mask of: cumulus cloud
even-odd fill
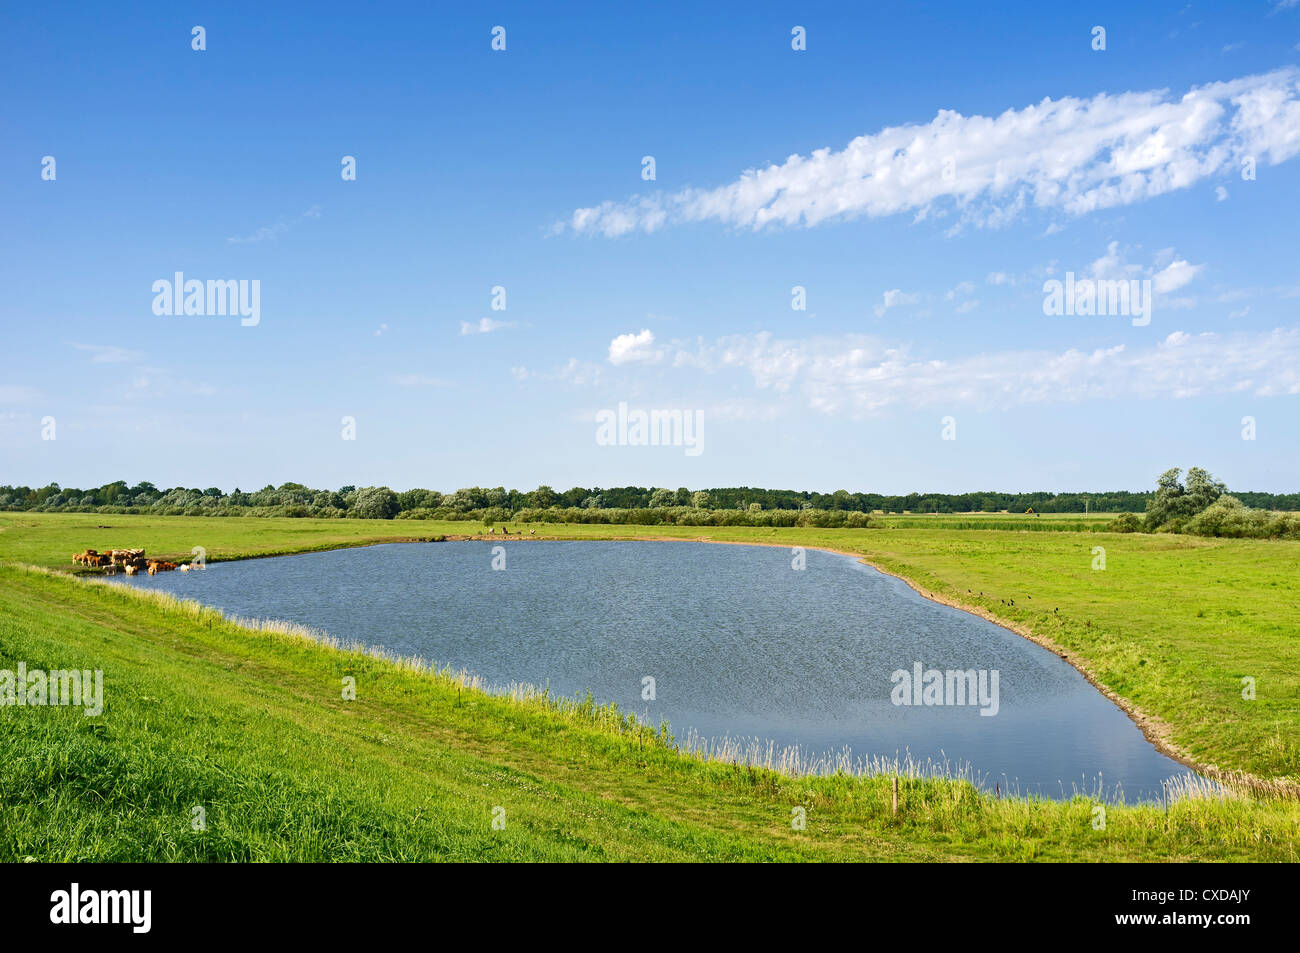
[[[1180,289],[1191,281],[1204,269],[1204,265],[1193,265],[1182,259],[1178,259],[1171,262],[1164,268],[1153,275],[1153,286],[1156,293],[1167,293]]]
[[[691,188],[577,209],[555,230],[614,237],[637,231],[650,233],[673,224],[710,221],[741,228],[816,226],[829,221],[912,212],[917,219],[953,209],[961,224],[994,227],[1016,220],[1030,207],[1077,215],[1132,204],[1238,169],[1244,156],[1275,165],[1300,154],[1300,69],[1288,69],[1195,87],[1178,97],[1162,90],[1051,99],[990,117],[941,110],[931,122],[891,127],[854,139],[841,151],[824,148],[741,174],[735,181],[712,189]],[[954,175],[943,174],[950,158]]]
[[[661,359],[663,353],[654,348],[654,334],[648,329],[644,329],[638,333],[627,333],[616,336],[610,343],[608,351],[608,359],[611,364],[642,363],[653,363]]]

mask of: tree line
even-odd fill
[[[1179,519],[1187,521],[1227,492],[1202,469],[1190,468],[1186,488],[1178,480],[1181,470],[1167,471],[1153,491],[1110,491],[1094,493],[1002,492],[887,494],[777,490],[742,486],[699,490],[646,487],[582,488],[558,491],[544,485],[530,491],[469,487],[449,493],[418,488],[399,492],[386,487],[345,486],[330,491],[292,482],[251,491],[175,487],[164,489],[145,481],[133,485],[121,480],[93,488],[0,486],[0,509],[50,512],[145,513],[164,515],[480,520],[489,523],[503,520],[702,525],[867,526],[872,514],[923,513],[1085,513],[1147,513],[1144,525],[1156,529]],[[1261,510],[1300,510],[1300,493],[1281,494],[1242,491],[1233,498],[1245,507]]]

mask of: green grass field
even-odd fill
[[[1179,800],[1166,815],[1159,806],[1107,806],[1106,830],[1094,830],[1093,804],[994,799],[959,782],[903,779],[900,817],[891,815],[889,778],[802,778],[683,757],[652,734],[599,707],[493,697],[390,661],[319,645],[290,634],[239,629],[212,611],[20,568],[17,562],[72,571],[71,554],[79,549],[142,546],[157,555],[185,556],[201,545],[211,560],[466,532],[473,524],[1,514],[0,667],[104,669],[106,714],[92,719],[72,709],[0,708],[0,859],[19,859],[849,859],[1294,860],[1300,837],[1300,804],[1292,797],[1245,793],[1231,800]],[[1297,779],[1300,544],[1095,533],[944,528],[954,517],[931,517],[935,527],[858,530],[572,526],[539,528],[539,534],[580,538],[647,536],[824,547],[860,553],[934,596],[964,603],[1055,644],[1123,701],[1155,719],[1171,745],[1199,762],[1281,784]],[[344,674],[357,678],[357,701],[340,698]],[[1241,699],[1243,676],[1256,678],[1257,699]],[[790,828],[795,806],[807,810],[807,830]],[[1094,545],[1106,548],[1106,570],[1092,570]],[[206,810],[207,831],[192,830],[193,808]],[[505,808],[505,830],[490,826],[494,807]]]

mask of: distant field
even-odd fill
[[[874,514],[872,518],[890,528],[919,528],[1020,530],[1034,532],[1093,532],[1102,531],[1119,513],[1091,514],[1059,513],[1034,515],[999,513],[945,513],[933,514],[912,513],[908,514]]]

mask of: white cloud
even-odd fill
[[[1014,280],[1011,276],[1004,272],[990,272],[986,278],[986,282],[991,285],[997,286],[1014,284]]]
[[[608,351],[608,359],[611,364],[640,363],[651,363],[659,361],[662,356],[662,352],[654,349],[654,334],[648,329],[644,329],[638,333],[627,333],[616,336],[610,343]]]
[[[930,123],[891,127],[855,139],[839,152],[826,147],[759,169],[750,169],[731,183],[711,189],[691,188],[574,210],[566,225],[576,233],[616,236],[635,231],[652,232],[672,224],[709,221],[745,228],[810,226],[850,218],[926,212],[938,202],[954,207],[963,223],[994,227],[1018,218],[1030,207],[1080,214],[1136,203],[1236,169],[1243,155],[1276,165],[1300,153],[1300,69],[1287,69],[1196,87],[1177,98],[1162,90],[1051,99],[990,117],[941,110]],[[956,175],[943,176],[945,158],[956,157]]]
[[[1155,292],[1163,294],[1177,290],[1190,282],[1204,269],[1205,265],[1192,265],[1185,260],[1179,259],[1173,261],[1163,269],[1155,273],[1153,277],[1153,285]]]
[[[896,307],[915,304],[921,300],[920,294],[914,293],[906,293],[898,289],[892,289],[885,292],[882,299],[882,303],[875,306],[874,312],[877,317],[881,317],[889,310]]]
[[[515,322],[498,321],[485,317],[476,322],[460,322],[460,332],[461,336],[476,334],[487,334],[498,330],[515,327]]]
[[[1092,277],[1100,279],[1115,279],[1128,278],[1140,272],[1140,265],[1125,263],[1117,241],[1111,241],[1107,247],[1106,253],[1091,264],[1090,271]]]
[[[1166,295],[1187,285],[1205,269],[1205,264],[1194,265],[1184,259],[1178,258],[1172,248],[1163,249],[1156,254],[1150,267],[1127,261],[1127,253],[1121,249],[1117,240],[1108,244],[1106,253],[1092,263],[1088,270],[1091,277],[1097,279],[1120,279],[1151,278],[1155,293]],[[1191,298],[1162,302],[1163,307],[1190,307],[1195,303]]]
[[[1223,186],[1217,186],[1215,189],[1216,200],[1220,202],[1227,200],[1229,196],[1228,190]]]
[[[1026,404],[1112,399],[1137,400],[1198,397],[1244,392],[1259,396],[1300,395],[1300,329],[1279,329],[1269,332],[1173,334],[1153,346],[1138,349],[1121,345],[1089,351],[1005,351],[949,360],[912,358],[905,347],[892,347],[868,336],[850,335],[781,341],[768,333],[733,336],[681,351],[673,362],[711,374],[736,369],[747,373],[756,387],[787,397],[795,394],[811,408],[824,413],[863,416],[892,407],[959,406],[990,410]]]

